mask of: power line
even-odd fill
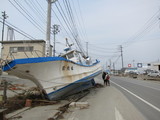
[[[37,29],[40,30],[42,33],[45,34],[44,30],[43,30],[43,28],[41,28],[41,26],[36,23],[36,22],[23,8],[20,4],[18,4],[19,3],[14,0],[17,5],[19,6],[19,8],[18,7],[16,7],[16,5],[13,2],[11,2],[11,0],[9,0],[9,1],[31,24],[34,25]],[[21,8],[19,9],[19,8]],[[20,10],[20,9],[22,9]],[[23,10],[21,11],[21,10]],[[22,12],[22,11],[24,11]],[[23,12],[25,12],[23,13]],[[26,13],[24,14],[24,13]],[[25,14],[27,14],[25,15]],[[26,16],[26,15],[28,15]],[[29,16],[27,17],[27,16]],[[30,20],[30,19],[32,19]],[[33,22],[32,22],[33,21]]]
[[[59,1],[57,3],[58,3],[58,5],[55,3],[55,5],[62,18],[63,19],[68,29],[69,29],[69,30],[72,34],[74,36],[73,31],[72,31],[71,23],[69,21],[63,9],[62,9],[62,6],[60,5]],[[58,7],[59,4],[59,7]],[[61,11],[60,11],[61,8]],[[60,7],[60,8],[59,7]],[[62,12],[61,12],[62,11]]]
[[[80,3],[79,3],[79,0],[77,0],[77,5],[79,6],[77,7],[79,9],[79,15],[80,15],[81,22],[79,21],[78,15],[76,14],[77,15],[78,21],[82,29],[82,34],[84,35],[84,38],[86,38],[86,40],[88,40],[88,37],[87,37],[87,32],[86,32],[85,24],[84,24],[84,19],[83,20],[82,11],[81,11]],[[74,1],[71,2],[74,4]],[[75,11],[76,12],[76,11]],[[82,23],[81,23],[82,22]]]
[[[134,43],[136,39],[138,40],[142,38],[146,33],[152,30],[154,25],[157,23],[158,23],[157,16],[160,11],[159,10],[144,24],[143,27],[136,33],[134,34],[136,35],[134,35],[127,40],[128,41],[121,43],[123,44],[125,44],[123,45],[130,43],[128,42],[133,43]]]
[[[17,27],[6,21],[5,25],[9,27],[13,28],[13,30],[25,37],[32,41],[34,40],[38,40],[37,39],[31,36]],[[38,43],[36,43],[44,47],[45,45]],[[0,22],[3,23],[1,20]],[[2,19],[1,16],[0,19]]]
[[[91,50],[95,50],[95,52],[104,53],[106,54],[107,52],[109,54],[110,53],[114,54],[112,53],[118,53],[118,51],[114,49],[112,51],[110,50],[100,49],[96,48],[92,48],[90,47]]]
[[[120,54],[115,61],[114,63],[118,63],[117,62],[121,56]]]
[[[63,28],[67,34],[70,39],[72,39],[70,35],[64,26],[62,22],[59,18],[57,14],[55,13],[53,9],[52,8],[52,12],[56,15],[55,16],[60,23],[60,24]]]
[[[108,46],[104,48],[105,47],[101,47],[97,45],[90,43],[89,42],[90,47],[92,47],[96,49],[104,50],[111,51],[115,50],[117,48],[108,48]]]
[[[60,6],[60,9],[59,9],[59,7],[57,6],[57,4],[55,4],[56,7],[59,12],[63,20],[64,20],[65,23],[65,22],[68,29],[68,28],[74,40],[76,41],[77,45],[79,48],[84,53],[82,49],[82,48],[78,40],[77,39],[78,38],[78,35],[75,34],[73,27],[71,26],[71,22],[70,23],[64,11],[61,6],[60,3],[58,2],[59,5]],[[60,10],[61,9],[61,11]],[[62,11],[62,12],[61,12]],[[64,15],[64,16],[63,16]]]
[[[44,15],[41,14],[43,13],[40,13],[38,9],[34,3],[33,4],[33,0],[32,2],[28,0],[24,0],[24,1],[32,11],[41,21],[42,23],[46,23],[46,19],[44,19]]]
[[[41,11],[43,11],[40,13],[45,14],[42,16],[47,15],[46,11],[43,8],[40,3],[38,2],[38,0],[35,0],[37,4],[41,8]],[[43,13],[42,12],[43,12]]]
[[[36,39],[34,38],[23,31],[14,26],[6,21],[5,25],[14,29],[15,31],[28,38],[31,40]],[[0,22],[3,23],[1,20]],[[0,19],[2,19],[1,17]]]
[[[78,44],[78,46],[81,51],[84,54],[84,50],[80,41],[80,37],[78,33],[78,29],[77,28],[76,22],[73,14],[73,11],[71,5],[69,1],[65,0],[66,1],[67,9],[68,9],[68,11],[76,36],[77,39],[75,39],[77,44]],[[85,55],[84,56],[85,56]]]
[[[65,14],[63,17],[64,11],[62,9],[62,13],[56,3],[55,4],[55,5],[63,20],[71,34],[74,39],[74,33],[73,35],[72,30],[67,18]]]
[[[43,30],[44,28],[45,27],[41,27],[40,23],[37,21],[36,20],[29,12],[19,1],[14,0],[14,1],[25,14],[38,26],[36,27],[39,27],[41,31],[43,31],[45,34],[45,31]]]

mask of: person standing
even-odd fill
[[[108,84],[110,87],[110,77],[108,73],[106,73],[104,82],[104,86],[106,83],[106,87]]]
[[[105,80],[106,72],[103,72],[102,74],[102,78],[104,82],[104,86],[106,81]]]

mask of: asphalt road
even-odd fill
[[[79,102],[86,102],[86,100],[89,104],[89,107],[86,109],[79,109],[75,107],[70,107],[67,113],[65,113],[64,118],[63,120],[146,120],[146,119],[132,103],[128,100],[126,96],[123,95],[123,92],[122,92],[113,85],[113,83],[112,82],[111,86],[105,86],[98,88],[91,89],[89,94],[80,100]],[[95,78],[95,82],[98,83],[103,84],[103,81],[101,75]],[[114,80],[115,79],[111,77],[111,79],[112,79]],[[116,80],[118,80],[117,78]]]
[[[111,77],[111,85],[115,87],[121,91],[128,99],[141,113],[147,120],[160,120],[160,82],[150,81],[139,80],[123,77]],[[131,112],[130,114],[132,114]]]

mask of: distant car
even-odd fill
[[[148,76],[153,77],[160,77],[160,72],[156,71],[153,71],[149,73],[148,72]]]
[[[129,76],[133,78],[137,78],[138,74],[137,72],[131,71],[129,72]]]

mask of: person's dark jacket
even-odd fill
[[[102,74],[102,78],[104,81],[106,74],[104,71]]]

